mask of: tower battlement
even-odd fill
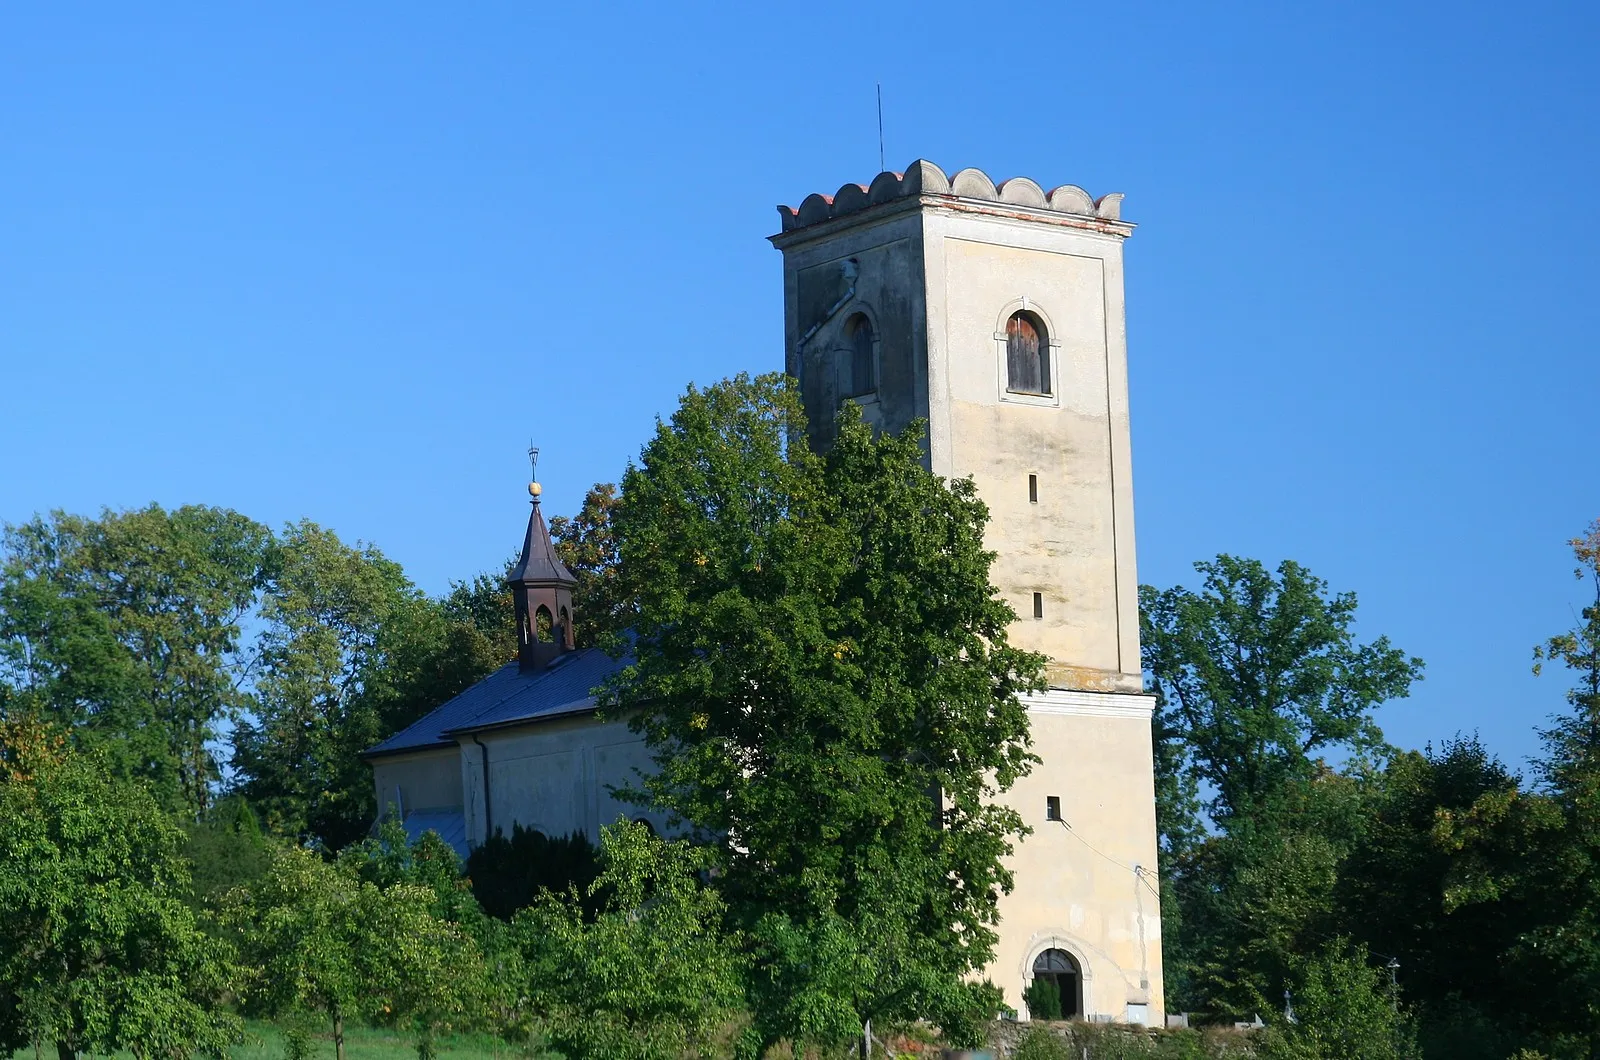
[[[907,200],[945,199],[950,204],[989,204],[1039,212],[1041,221],[1051,219],[1048,215],[1060,215],[1057,221],[1127,235],[1132,226],[1120,220],[1122,193],[1109,193],[1096,200],[1078,185],[1064,184],[1046,192],[1041,185],[1026,177],[1014,177],[996,184],[981,169],[965,168],[948,177],[939,166],[921,159],[912,162],[904,172],[881,171],[869,185],[846,183],[831,196],[814,193],[804,199],[798,209],[783,205],[777,206],[784,234],[854,215],[876,207]]]

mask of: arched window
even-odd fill
[[[571,619],[569,609],[563,606],[560,610],[559,636],[558,640],[564,642],[569,639],[571,632]]]
[[[1006,333],[1008,387],[1009,391],[1034,394],[1051,394],[1051,387],[1048,338],[1042,323],[1033,313],[1019,312],[1012,315],[1007,322]]]
[[[1044,983],[1053,988],[1059,996],[1062,1018],[1081,1016],[1083,1011],[1081,993],[1082,976],[1076,960],[1065,951],[1058,949],[1047,949],[1035,959],[1032,970],[1035,984]]]
[[[546,606],[540,605],[535,614],[535,621],[534,626],[536,639],[540,642],[547,643],[552,640],[552,631],[553,621],[551,612]]]
[[[870,320],[863,314],[857,313],[847,320],[845,327],[849,363],[845,367],[845,396],[857,397],[875,393],[878,387],[875,336]]]

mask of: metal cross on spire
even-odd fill
[[[538,504],[542,490],[537,477],[537,465],[539,453],[538,447],[531,445],[527,451],[530,464],[530,479],[528,490],[534,504]]]

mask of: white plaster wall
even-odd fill
[[[660,833],[665,831],[665,814],[620,801],[611,790],[637,783],[636,770],[648,770],[653,764],[644,742],[619,721],[603,722],[586,716],[479,734],[477,738],[487,751],[490,807],[487,825],[508,835],[516,823],[555,836],[579,830],[598,843],[600,827],[621,817],[648,820]],[[462,744],[463,771],[469,791],[467,821],[469,841],[477,845],[487,837],[481,783],[483,750],[469,741]]]
[[[381,815],[398,800],[405,813],[423,810],[459,810],[463,804],[458,749],[453,747],[443,748],[374,759],[372,763],[378,807]]]

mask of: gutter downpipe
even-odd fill
[[[479,747],[482,776],[482,785],[484,800],[484,817],[485,825],[484,842],[493,838],[488,763],[488,749],[474,733],[471,737],[473,743]]]

